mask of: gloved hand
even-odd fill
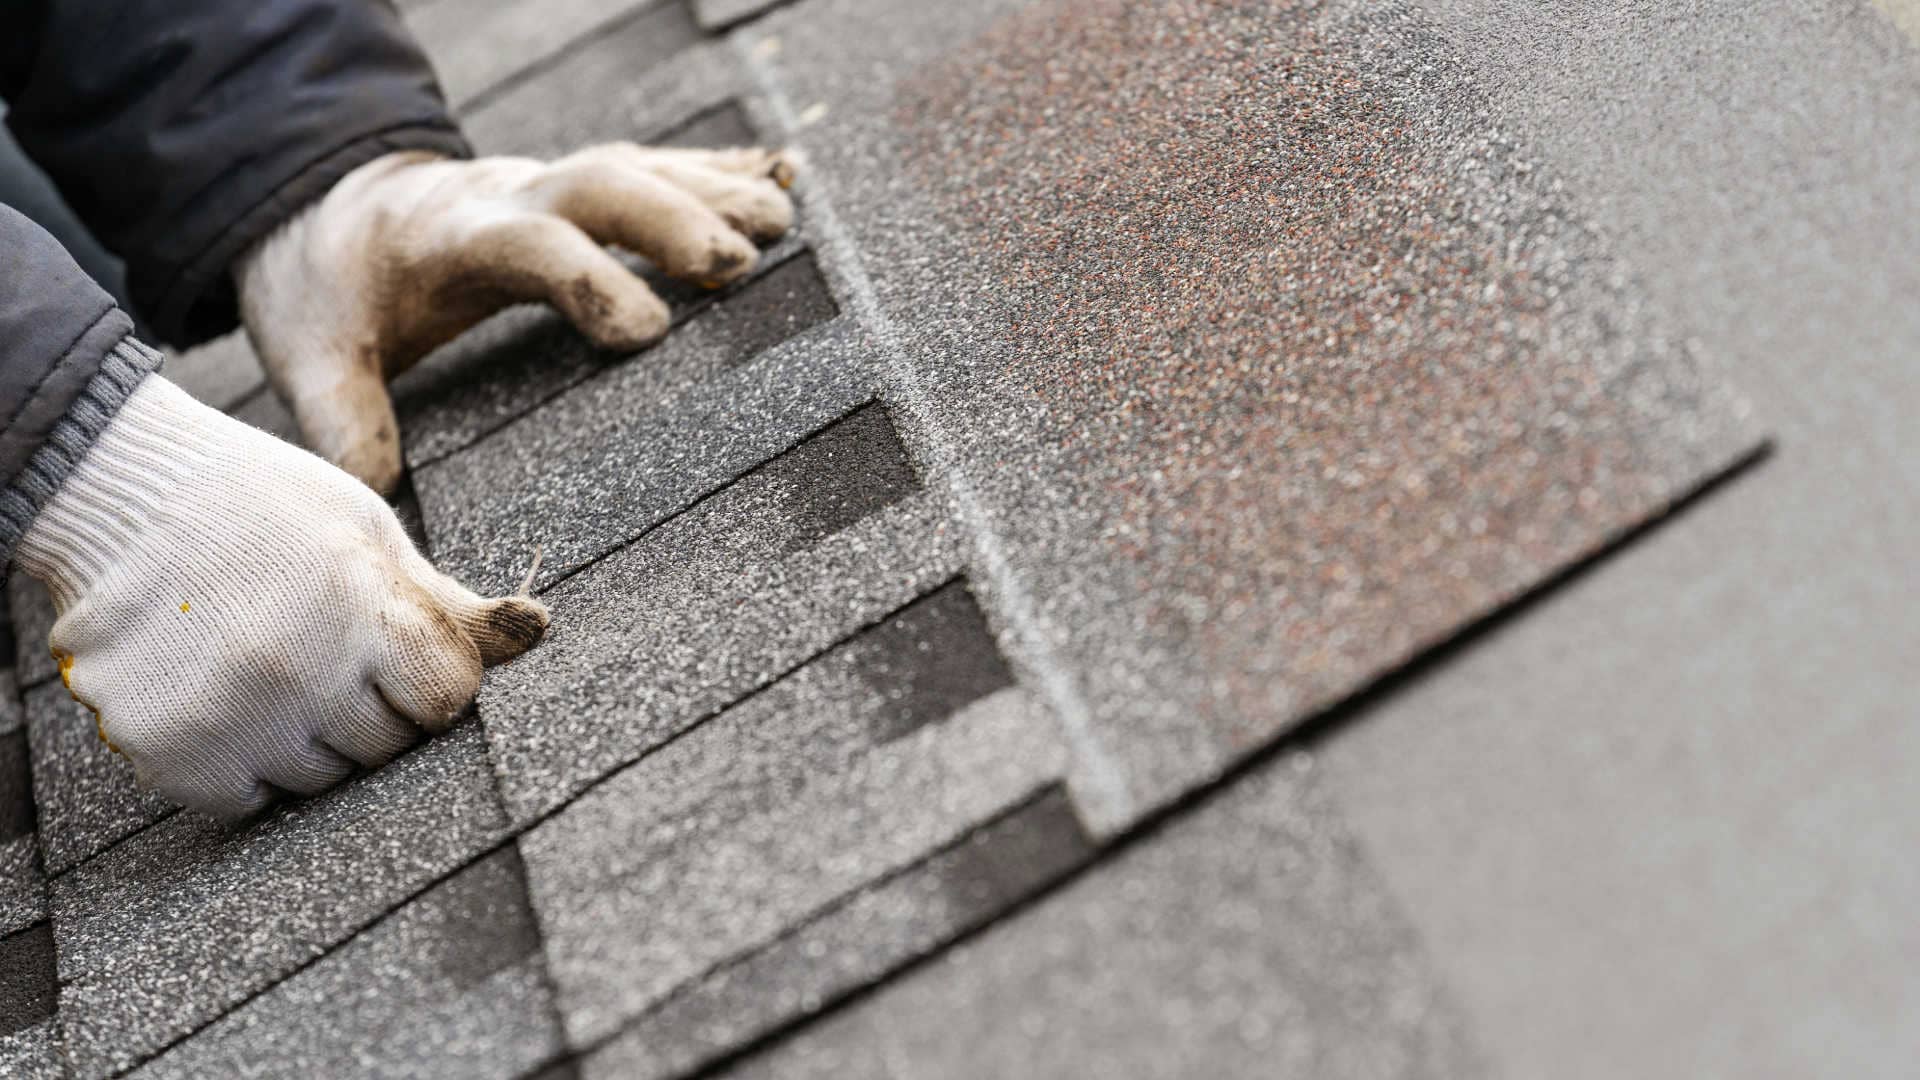
[[[22,536],[15,555],[20,567],[47,583],[59,615],[49,640],[71,693],[96,713],[102,737],[133,762],[141,781],[193,809],[229,818],[259,809],[279,790],[306,795],[336,783],[355,765],[381,765],[426,733],[443,731],[478,691],[483,666],[510,659],[536,643],[548,623],[545,607],[524,595],[484,600],[435,569],[416,551],[391,509],[371,490],[319,458],[200,404],[162,377],[144,379]]]
[[[600,246],[611,243],[643,255],[669,274],[717,287],[746,273],[758,259],[754,241],[774,239],[790,227],[794,208],[783,190],[793,179],[794,161],[783,153],[760,150],[682,150],[611,144],[579,152],[550,164],[507,156],[456,162],[417,152],[393,153],[362,166],[235,262],[244,325],[271,380],[296,416],[308,446],[384,494],[392,490],[402,472],[396,425],[385,382],[437,346],[501,307],[541,299],[562,311],[588,338],[606,349],[633,350],[662,336],[670,325],[666,304]]]

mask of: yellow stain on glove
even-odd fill
[[[104,721],[98,708],[82,699],[73,688],[72,683],[73,656],[53,649],[52,654],[57,662],[61,679],[73,700],[89,710],[96,720],[96,730],[99,738],[111,751],[124,757],[124,753],[108,736],[104,729]],[[186,606],[183,602],[183,611]]]

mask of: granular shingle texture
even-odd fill
[[[33,764],[33,783],[41,845],[48,871],[58,875],[177,811],[167,800],[138,786],[131,763],[107,748],[92,712],[73,700],[58,678],[26,692],[27,736]]]
[[[501,835],[502,823],[479,730],[470,725],[420,747],[385,768],[307,802],[294,804],[247,823],[229,826],[182,811],[53,881],[50,904],[59,945],[62,1015],[70,1058],[87,1075],[124,1069],[167,1047],[295,971],[428,885],[484,851]]]
[[[1152,833],[1035,908],[1011,918],[909,975],[890,993],[871,998],[724,1073],[744,1079],[1033,1076],[1180,1078],[1196,1076],[1467,1077],[1486,1071],[1472,1046],[1460,1038],[1457,1010],[1431,972],[1414,962],[1410,931],[1382,897],[1351,839],[1304,768],[1284,761],[1262,770],[1168,828]]]
[[[1491,121],[1488,105],[1409,12],[1367,5],[1194,3],[1038,5],[1018,11],[826,0],[776,14],[749,33],[779,44],[769,80],[794,103],[832,103],[805,141],[840,208],[889,203],[889,214],[844,213],[879,308],[905,358],[892,369],[895,389],[944,430],[944,455],[975,477],[983,514],[1080,686],[1102,753],[1082,755],[1075,782],[1105,823],[1139,814],[1665,508],[1755,446],[1731,396],[1647,314],[1632,278],[1537,165]],[[930,40],[966,43],[929,57]]]
[[[527,906],[525,875],[511,844],[430,889],[336,951],[228,1015],[195,1038],[135,1071],[134,1076],[159,1078],[390,1075],[457,1080],[515,1077],[561,1050],[533,918]]]
[[[1489,80],[1508,60],[1471,32],[1578,18],[1513,3],[1370,4],[1354,0],[996,0],[964,5],[885,0],[417,0],[406,5],[481,151],[550,157],[613,138],[699,146],[788,143],[805,154],[796,226],[743,281],[715,293],[672,281],[620,251],[675,312],[665,340],[630,355],[601,353],[544,307],[510,308],[438,350],[394,386],[409,477],[397,505],[441,565],[483,592],[510,590],[542,547],[535,589],[555,615],[545,642],[487,677],[472,722],[334,793],[221,827],[141,794],[46,661],[51,606],[27,584],[11,587],[25,713],[1,711],[0,868],[0,1074],[537,1077],[1100,1075],[1476,1076],[1518,1059],[1474,947],[1523,936],[1562,999],[1607,1020],[1570,956],[1538,931],[1557,911],[1501,906],[1512,875],[1482,853],[1483,911],[1460,911],[1472,888],[1407,872],[1409,851],[1491,784],[1479,763],[1428,749],[1419,826],[1383,829],[1389,783],[1353,784],[1353,723],[1409,663],[1557,581],[1754,455],[1756,430],[1706,358],[1727,340],[1674,310],[1715,287],[1678,249],[1620,244],[1620,183],[1572,183],[1532,116],[1555,109],[1552,35],[1524,40],[1534,71]],[[194,393],[290,439],[296,427],[237,338],[175,359]],[[1592,813],[1549,797],[1466,831],[1508,842]],[[1795,14],[1840,50],[1872,12]],[[1658,1056],[1635,1045],[1596,1054],[1562,1035],[1566,1067]],[[1608,748],[1623,737],[1593,721],[1556,739]],[[1672,823],[1640,816],[1635,842],[1662,851]],[[1746,220],[1728,210],[1713,241],[1739,251]],[[1627,647],[1603,633],[1567,648],[1585,656]],[[1647,882],[1595,882],[1601,897],[1659,890]],[[1732,26],[1778,30],[1778,13],[1745,11]],[[1778,108],[1754,120],[1769,139],[1795,121]],[[1818,886],[1762,891],[1785,908]],[[1363,843],[1342,799],[1362,799]],[[1692,719],[1660,714],[1683,743]]]

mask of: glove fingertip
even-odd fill
[[[531,648],[542,639],[550,623],[550,615],[544,604],[530,597],[510,596],[486,602],[468,628],[484,665],[490,666],[510,660]]]

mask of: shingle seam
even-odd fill
[[[575,1052],[577,1057],[592,1054],[648,1018],[695,991],[703,983],[726,970],[740,966],[766,950],[797,937],[824,920],[864,898],[918,872],[966,846],[977,835],[1017,815],[1057,792],[1064,793],[1065,785],[1058,780],[1041,783],[1024,797],[974,824],[955,837],[927,851],[923,855],[829,899],[801,915],[774,935],[714,962],[681,982],[662,998]],[[839,995],[773,1026],[786,1029],[835,1008]],[[1037,887],[1034,892],[1045,891],[1096,860],[1101,849],[1094,845],[1096,855]],[[884,981],[903,965],[877,973],[872,982]],[[690,1075],[698,1075],[712,1068],[712,1061],[698,1065]],[[939,952],[946,947],[944,943],[922,951],[922,955]],[[997,920],[998,914],[982,922]],[[732,1058],[731,1050],[722,1056]]]
[[[1456,636],[1288,730],[1284,735],[1229,766],[1219,776],[1154,809],[1127,828],[1107,838],[1094,837],[1094,855],[973,926],[871,980],[823,1002],[817,1010],[800,1013],[679,1076],[679,1080],[707,1080],[825,1016],[858,1003],[992,928],[1029,910],[1096,867],[1123,857],[1131,848],[1147,842],[1189,814],[1197,812],[1251,774],[1296,754],[1305,764],[1328,738],[1448,659],[1476,643],[1552,592],[1732,481],[1770,456],[1770,440],[1673,501],[1666,511],[1628,529],[1592,555],[1565,568],[1519,598],[1463,628]]]
[[[564,62],[590,47],[602,37],[615,33],[629,25],[674,4],[685,5],[689,0],[667,0],[663,3],[638,0],[634,7],[616,14],[587,29],[548,52],[490,82],[454,106],[455,115],[463,118],[490,106],[536,78],[561,66]]]
[[[1124,770],[1095,734],[1091,706],[1073,673],[1060,660],[1042,627],[1038,602],[990,522],[982,501],[962,470],[950,466],[958,457],[955,438],[928,403],[925,382],[909,359],[902,334],[885,310],[854,242],[840,222],[832,201],[817,177],[801,177],[817,257],[844,277],[853,318],[879,340],[892,386],[901,389],[902,409],[933,456],[931,471],[942,475],[954,517],[971,539],[983,582],[1020,654],[1010,658],[1033,675],[1037,690],[1052,710],[1077,766],[1074,770],[1076,803],[1087,815],[1096,835],[1112,833],[1136,814],[1135,799]],[[749,45],[739,36],[730,39],[742,64],[783,132],[799,131],[802,126],[788,94],[753,56]]]
[[[886,623],[926,595],[965,577],[955,574],[878,617],[858,625],[821,648],[768,677],[725,704],[707,710],[682,729],[640,753],[619,762],[548,809],[519,824],[508,823],[501,835],[458,864],[412,889],[343,937],[313,954],[309,958],[110,1075],[116,1078],[130,1075],[275,988],[331,956],[423,896],[567,810],[571,806],[638,763],[667,750],[720,715],[750,702],[787,678],[864,633]]]
[[[47,874],[46,879],[49,885],[62,880],[68,875],[107,855],[123,845],[172,818],[184,810],[181,806],[173,806],[151,821],[142,824],[126,834],[113,840],[95,852],[55,873]],[[45,862],[45,853],[43,844],[42,861]]]
[[[659,347],[668,338],[664,334],[661,339],[571,381],[565,381],[532,398],[521,411],[476,431],[456,445],[424,455],[409,466],[414,471],[423,470],[468,450],[533,416],[545,405],[579,387],[588,385]],[[773,257],[764,259],[745,277],[716,292],[706,294],[670,313],[669,334],[776,269],[811,250],[804,244],[794,244],[783,251],[773,248]],[[837,315],[761,351],[765,352],[798,338],[821,332],[838,321]]]
[[[711,36],[719,37],[771,15],[784,8],[790,6],[798,0],[771,0],[771,1],[740,15],[708,25],[703,24],[700,28]]]
[[[786,448],[687,502],[637,533],[533,590],[536,595],[544,595],[558,586],[653,535],[758,474],[776,465],[808,441],[863,409],[876,405],[886,410],[889,423],[893,423],[893,413],[880,398],[870,397],[799,436]],[[916,484],[924,488],[924,473],[909,453],[909,462],[914,468]]]

